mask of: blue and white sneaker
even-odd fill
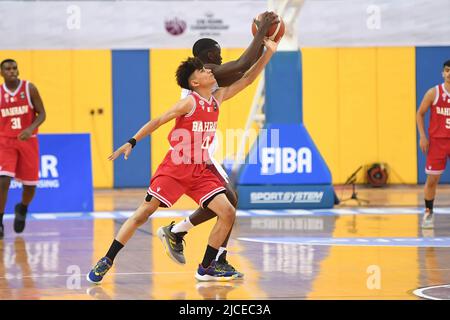
[[[424,214],[421,227],[423,228],[421,229],[433,229],[434,227],[434,216],[432,212],[428,209],[427,208]]]
[[[198,269],[195,275],[195,278],[199,281],[229,281],[234,279],[235,277],[235,272],[228,271],[222,270],[224,269],[219,268],[215,261],[212,261],[209,267],[205,268],[204,268],[200,263]]]
[[[104,276],[112,266],[113,264],[111,260],[107,257],[102,257],[97,263],[93,269],[87,275],[87,281],[88,281],[95,284],[99,284],[102,280]]]
[[[242,280],[244,278],[244,274],[238,271],[226,260],[222,261],[224,262],[218,261],[216,261],[217,266],[219,270],[221,270],[226,271],[234,273],[234,279],[238,280]]]

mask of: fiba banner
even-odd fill
[[[265,103],[264,107],[266,122],[264,129],[260,130],[257,140],[253,145],[238,173],[237,186],[239,197],[239,208],[246,209],[289,209],[306,208],[310,209],[327,208],[332,208],[334,204],[334,191],[331,173],[326,163],[308,132],[303,123],[302,74],[301,51],[276,52],[265,69]]]
[[[259,13],[266,11],[267,2],[258,0],[248,1],[16,1],[0,2],[1,27],[2,33],[9,36],[0,38],[0,48],[5,49],[92,49],[191,48],[193,43],[201,37],[212,37],[224,47],[245,47],[252,41],[251,24],[254,17]],[[22,28],[24,20],[28,28]]]
[[[332,184],[331,174],[323,159],[305,128],[302,124],[268,124],[266,128],[260,134],[256,143],[254,144],[247,157],[247,161],[250,165],[245,166],[240,174],[239,180],[239,184],[275,184],[279,185],[298,184]],[[252,159],[259,159],[253,162]]]
[[[242,167],[238,180],[239,208],[245,209],[270,208],[324,208],[333,207],[334,197],[331,174],[326,164],[305,128],[302,124],[269,124],[260,134],[257,141],[253,146],[246,159],[247,164]]]
[[[34,213],[67,212],[93,211],[93,195],[92,172],[90,138],[90,134],[39,134],[40,163],[39,180],[34,200],[29,207],[29,212]],[[22,184],[13,180],[9,191],[7,204],[6,213],[13,213],[15,204],[21,201],[22,191]]]

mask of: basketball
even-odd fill
[[[285,25],[281,17],[279,16],[278,15],[280,22],[271,26],[268,30],[266,34],[267,37],[272,40],[276,42],[281,38],[282,38],[285,32]],[[254,37],[256,33],[258,31],[258,27],[255,22],[252,22],[252,33]],[[255,19],[261,22],[262,14],[259,14]]]

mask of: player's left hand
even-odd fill
[[[271,25],[276,24],[280,22],[278,15],[276,13],[267,11],[262,14],[261,21],[254,19],[253,21],[257,26],[259,31],[262,28],[265,34]]]
[[[24,130],[18,135],[18,139],[22,141],[26,141],[27,140],[32,136],[33,132],[34,131],[30,128],[28,128]]]
[[[108,160],[114,160],[120,156],[122,154],[124,154],[124,159],[127,160],[132,150],[132,146],[131,144],[127,142],[111,154],[108,158]]]
[[[273,41],[266,37],[264,40],[264,44],[267,49],[268,50],[272,52],[272,53],[276,52],[279,41],[277,42]]]

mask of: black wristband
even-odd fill
[[[132,138],[129,140],[128,139],[128,144],[129,142],[132,146],[132,148],[134,148],[137,142],[136,139]]]

